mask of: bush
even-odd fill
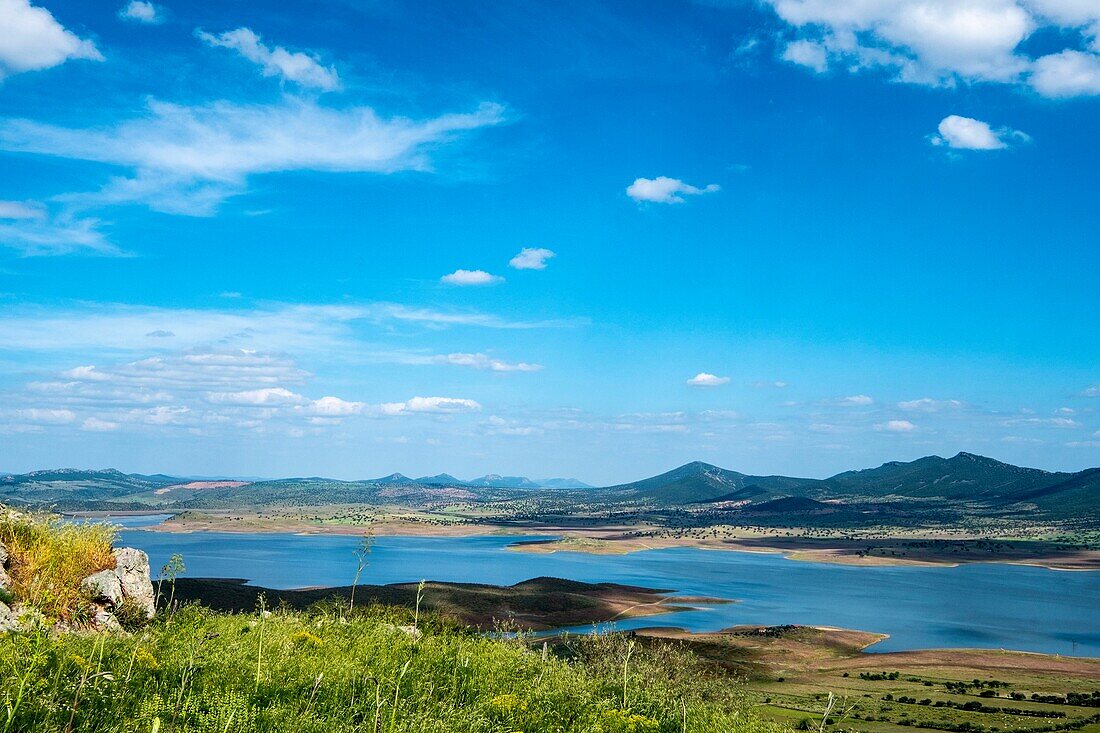
[[[90,574],[116,566],[111,547],[117,532],[112,526],[101,524],[71,524],[54,515],[18,513],[0,506],[0,540],[6,547],[10,556],[8,572],[11,578],[10,593],[14,601],[32,605],[47,618],[79,622],[86,619],[91,602],[80,589],[80,582]]]

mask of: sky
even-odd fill
[[[847,469],[964,450],[1053,471],[1100,466],[1100,3],[1096,0],[716,0],[689,2],[327,0],[323,2],[0,0],[0,472],[67,466],[197,475],[373,477],[388,474],[572,476],[596,485],[630,481],[697,459],[748,473],[823,477]]]

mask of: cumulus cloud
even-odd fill
[[[414,397],[405,402],[387,403],[380,405],[380,412],[385,415],[398,415],[414,413],[443,414],[454,414],[480,411],[482,407],[479,403],[471,399],[442,397]]]
[[[898,433],[905,433],[914,431],[918,428],[915,424],[907,420],[889,420],[889,421],[875,425],[875,430]]]
[[[684,203],[684,195],[698,195],[720,191],[720,187],[714,183],[701,188],[688,184],[680,180],[663,176],[652,179],[638,178],[625,190],[628,196],[638,202],[665,203],[665,204]]]
[[[545,248],[523,248],[520,252],[509,261],[509,266],[515,269],[528,270],[541,270],[545,269],[547,265],[546,261],[555,256],[554,252]]]
[[[431,170],[428,149],[453,139],[456,134],[503,123],[505,110],[499,105],[486,103],[469,113],[447,114],[419,121],[406,118],[383,119],[369,107],[328,108],[313,101],[287,97],[275,104],[257,105],[223,101],[190,106],[151,100],[144,115],[107,127],[67,128],[24,119],[0,118],[0,150],[99,162],[133,171],[130,177],[115,177],[99,192],[60,197],[72,206],[141,203],[161,212],[200,216],[213,214],[223,200],[246,191],[248,177],[255,174],[299,171],[388,173]]]
[[[995,130],[986,122],[971,118],[957,115],[950,115],[942,119],[938,126],[938,135],[931,136],[931,141],[934,145],[945,146],[956,149],[977,150],[996,150],[1008,147],[1006,139],[1011,138],[1023,140],[1029,139],[1026,134],[1005,128]]]
[[[1100,397],[1100,384],[1096,384],[1088,387],[1083,391],[1084,396],[1091,397]]]
[[[142,0],[132,0],[119,11],[119,17],[125,20],[137,22],[150,25],[154,25],[162,23],[164,19],[163,14],[153,3]]]
[[[1030,83],[1040,94],[1053,98],[1064,98],[1100,94],[1100,53],[1085,53],[1074,50],[1066,50],[1059,53],[1045,56],[1038,59],[1034,62]]]
[[[686,381],[687,385],[695,387],[717,387],[729,383],[730,377],[717,376],[712,373],[701,372]]]
[[[1088,0],[894,0],[870,3],[865,0],[763,0],[792,31],[795,38],[784,47],[783,58],[821,73],[834,66],[856,72],[868,69],[883,69],[897,81],[937,86],[951,86],[959,83],[988,82],[1029,85],[1047,97],[1065,97],[1100,93],[1097,70],[1100,66],[1100,8]],[[1034,59],[1020,47],[1039,30],[1051,30],[1072,42],[1079,37],[1088,44],[1088,48],[1067,48]]]
[[[482,270],[473,270],[457,269],[456,271],[442,277],[441,282],[452,285],[461,286],[480,286],[494,284],[502,282],[504,278],[496,276]]]
[[[488,370],[498,372],[530,372],[542,370],[542,365],[522,362],[512,363],[490,357],[481,353],[451,353],[451,354],[432,356],[433,363],[469,367],[481,370]]]
[[[336,68],[323,66],[315,56],[302,52],[291,52],[281,46],[269,47],[262,43],[261,37],[249,28],[243,27],[216,35],[197,30],[197,36],[210,46],[234,50],[244,58],[260,67],[264,76],[270,77],[275,76],[302,86],[331,92],[341,87]]]
[[[844,397],[837,400],[838,404],[845,406],[867,406],[873,404],[874,401],[872,397],[862,394]]]
[[[310,403],[308,409],[315,415],[327,417],[340,417],[361,414],[366,407],[365,403],[345,400],[331,396],[325,396]]]
[[[47,9],[30,4],[29,0],[0,0],[0,64],[0,79],[19,73],[55,67],[70,59],[103,60],[102,56],[92,41],[83,39],[63,27]]]
[[[235,392],[219,392],[207,394],[207,401],[218,404],[243,405],[276,405],[299,404],[305,400],[301,395],[281,387],[275,387]]]
[[[824,45],[816,41],[803,39],[788,43],[783,51],[782,58],[787,61],[810,68],[819,73],[825,72],[828,68],[828,53]]]

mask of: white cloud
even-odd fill
[[[30,4],[29,0],[0,0],[0,79],[23,72],[45,69],[59,65],[70,59],[104,60],[93,42],[80,38],[63,27],[47,9]]]
[[[961,408],[963,404],[960,400],[938,400],[928,397],[924,397],[917,399],[898,402],[897,407],[902,410],[911,411],[934,412],[946,409],[950,409]]]
[[[89,417],[82,422],[81,429],[85,431],[96,432],[109,432],[117,430],[121,425],[116,422],[106,421],[96,417]]]
[[[838,399],[837,401],[840,405],[849,406],[867,406],[873,404],[873,398],[867,395],[859,394]]]
[[[701,372],[686,381],[686,385],[697,387],[714,387],[723,385],[730,382],[730,377],[725,377],[717,376],[712,373]]]
[[[67,424],[74,421],[75,415],[71,410],[65,409],[35,408],[21,409],[14,411],[14,417],[25,422],[37,424]]]
[[[582,320],[513,321],[479,311],[446,311],[388,303],[366,303],[341,305],[266,303],[254,308],[222,308],[202,309],[133,306],[105,302],[63,307],[10,306],[0,309],[0,351],[68,351],[82,355],[82,360],[97,351],[148,353],[189,351],[226,352],[243,349],[253,352],[288,352],[330,355],[364,348],[358,334],[363,324],[405,324],[409,331],[414,326],[426,329],[470,327],[504,330],[572,327],[586,323]],[[171,331],[173,338],[153,339],[147,335],[157,331]]]
[[[913,423],[907,420],[890,420],[884,423],[879,423],[874,426],[876,430],[890,432],[901,433],[914,432],[918,427]]]
[[[525,372],[538,371],[542,369],[542,365],[522,362],[512,363],[493,358],[481,353],[451,353],[451,354],[432,356],[433,363],[470,367],[481,370],[489,370],[497,372],[510,372],[514,371]]]
[[[690,185],[680,180],[662,176],[653,179],[638,178],[625,190],[628,196],[638,202],[647,202],[671,204],[684,202],[683,195],[698,195],[706,193],[717,192],[721,188],[715,184],[710,184],[702,188]]]
[[[14,202],[1,202],[9,206],[0,206],[0,245],[17,250],[23,256],[37,256],[76,253],[116,256],[124,254],[99,230],[100,222],[93,218],[82,218],[66,213],[50,216],[44,207],[40,208]],[[11,205],[22,206],[21,210]]]
[[[46,215],[46,211],[44,206],[37,202],[25,202],[0,200],[0,220],[24,220],[28,219],[39,220],[45,219]]]
[[[1020,139],[1028,139],[1025,134],[1007,129],[993,130],[988,123],[976,119],[955,115],[950,115],[942,119],[938,126],[938,134],[930,138],[933,144],[957,149],[978,150],[995,150],[1009,147],[1004,138],[1013,137]]]
[[[555,253],[549,249],[543,248],[523,248],[520,252],[509,261],[509,266],[515,269],[542,270],[546,268],[546,260],[554,257]]]
[[[153,3],[142,0],[132,0],[119,11],[119,17],[123,19],[151,25],[161,24],[164,21],[163,14]]]
[[[209,45],[235,50],[244,58],[261,67],[264,76],[277,76],[305,87],[315,88],[324,91],[332,91],[341,87],[336,68],[323,66],[315,56],[301,52],[291,52],[281,46],[269,47],[263,44],[259,35],[250,29],[243,27],[216,35],[201,31],[197,32],[198,37]]]
[[[359,414],[363,411],[366,406],[363,402],[348,401],[332,396],[326,396],[310,402],[309,409],[314,415],[329,417],[340,417]]]
[[[459,286],[480,286],[494,284],[502,282],[504,278],[496,276],[482,270],[471,270],[459,269],[452,273],[441,277],[441,282],[448,284]]]
[[[752,386],[759,388],[767,388],[784,389],[790,385],[786,382],[781,380],[760,380],[753,382]]]
[[[411,413],[450,414],[481,411],[482,407],[479,403],[471,399],[440,397],[414,397],[405,402],[387,403],[380,405],[380,412],[385,415],[398,415]]]
[[[21,119],[0,119],[0,150],[100,162],[132,170],[132,176],[113,178],[100,192],[61,196],[70,206],[143,203],[161,212],[192,215],[211,215],[225,198],[245,192],[249,175],[293,171],[392,173],[411,170],[431,171],[428,148],[452,140],[457,133],[499,124],[505,120],[502,106],[484,103],[475,112],[445,115],[420,121],[403,118],[381,119],[370,107],[327,108],[309,100],[287,97],[278,103],[266,105],[239,104],[224,101],[192,106],[150,101],[145,115],[107,127],[67,128]]]
[[[1082,427],[1081,423],[1073,419],[1064,417],[1055,417],[1045,418],[1031,417],[1029,418],[1015,418],[1003,421],[1003,424],[1007,426],[1016,425],[1031,425],[1043,427],[1050,427],[1062,429],[1077,428]]]
[[[828,68],[828,60],[827,51],[824,45],[816,41],[803,39],[787,43],[781,58],[790,62],[810,68],[819,73],[825,72]]]
[[[1084,53],[1074,50],[1066,50],[1059,53],[1041,57],[1035,61],[1030,81],[1033,88],[1044,96],[1054,98],[1064,98],[1100,94],[1100,54],[1092,53]]]
[[[276,405],[299,404],[305,400],[301,395],[281,387],[275,387],[235,392],[220,392],[207,394],[207,401],[218,404],[243,405]]]
[[[1100,55],[1100,8],[1090,0],[764,0],[794,32],[796,38],[785,46],[783,58],[821,72],[833,65],[854,72],[869,69],[883,69],[898,81],[937,86],[951,86],[961,82],[991,82],[1029,85],[1047,97],[1065,97],[1100,93]],[[1063,37],[1069,45],[1081,36],[1091,47],[1091,52],[1076,47],[1034,59],[1021,49],[1023,42],[1039,30],[1050,30],[1052,38]]]
[[[1083,392],[1084,396],[1091,397],[1100,397],[1100,384],[1096,384],[1086,388]]]

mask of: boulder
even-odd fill
[[[8,551],[3,542],[0,542],[0,568],[6,567],[8,563],[9,557]]]
[[[113,551],[116,561],[116,567],[115,572],[120,582],[122,596],[137,604],[145,613],[147,618],[152,618],[156,612],[155,597],[151,580],[149,559],[145,552],[132,548],[120,548]]]
[[[11,586],[11,579],[7,572],[1,564],[0,567],[0,592],[7,592]]]
[[[124,594],[123,586],[118,573],[114,570],[103,570],[85,578],[81,583],[81,589],[88,593],[94,600],[100,601],[116,608],[122,601]]]

